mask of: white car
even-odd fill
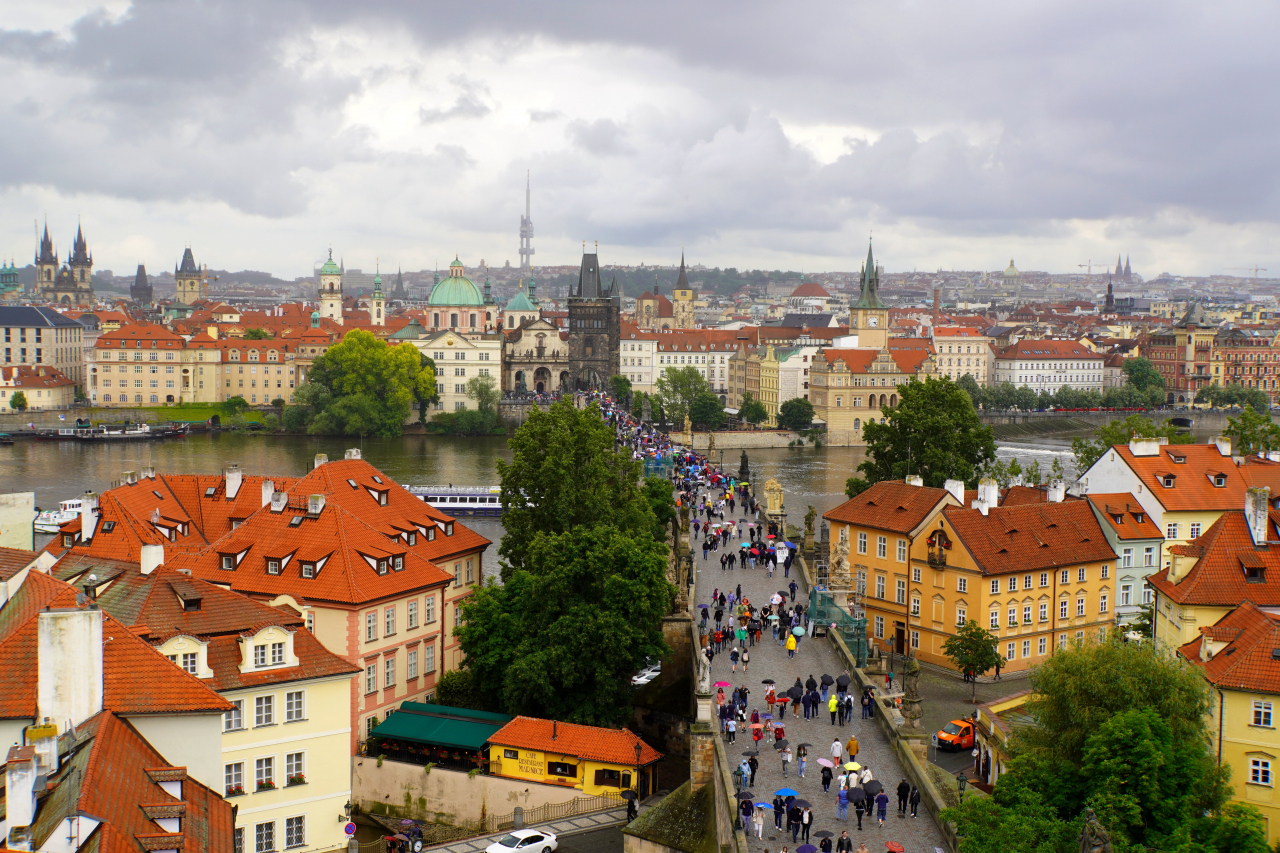
[[[635,686],[640,686],[649,683],[660,675],[661,671],[661,662],[645,668],[632,678],[631,683]]]
[[[550,832],[534,829],[519,829],[512,832],[490,844],[486,849],[484,853],[511,853],[516,850],[529,853],[549,853],[556,850],[558,845],[556,836]]]

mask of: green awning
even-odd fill
[[[371,736],[475,751],[482,749],[492,735],[514,718],[507,715],[415,702],[404,702],[401,707],[373,729]]]

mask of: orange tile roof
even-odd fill
[[[560,722],[523,716],[518,716],[489,737],[490,744],[578,757],[585,760],[635,766],[636,762],[635,744],[641,744],[640,765],[649,765],[663,756],[628,729],[613,729]]]
[[[823,519],[894,532],[905,533],[914,529],[950,495],[945,489],[908,485],[903,481],[880,481],[860,494],[824,514]]]
[[[1127,443],[1114,445],[1112,450],[1137,476],[1166,511],[1225,511],[1244,507],[1245,490],[1252,486],[1270,486],[1273,494],[1280,494],[1280,464],[1247,456],[1243,466],[1237,466],[1229,455],[1224,457],[1214,443],[1161,446],[1158,453],[1152,456],[1135,456]],[[1213,477],[1217,474],[1225,475],[1224,486],[1214,486]],[[1165,475],[1174,475],[1174,486],[1166,487],[1163,483]]]
[[[1174,555],[1196,557],[1196,564],[1176,583],[1171,582],[1167,568],[1149,576],[1148,582],[1162,594],[1179,604],[1210,606],[1236,606],[1247,599],[1267,608],[1280,605],[1280,545],[1269,545],[1264,549],[1255,548],[1243,510],[1225,512],[1198,538],[1187,544],[1171,546],[1170,550]],[[1269,542],[1280,540],[1279,514],[1272,510],[1269,514],[1267,538]],[[1250,582],[1244,571],[1246,566],[1262,568],[1262,581]]]
[[[1163,534],[1133,495],[1127,493],[1103,493],[1089,494],[1087,498],[1103,516],[1120,540],[1163,539]]]
[[[1067,340],[1024,339],[997,351],[996,359],[1018,359],[1023,360],[1076,358],[1077,359],[1102,361],[1102,356],[1089,350],[1076,342]]]
[[[1060,503],[1041,503],[1009,507],[993,507],[985,517],[980,510],[949,506],[943,510],[944,517],[950,522],[962,544],[984,574],[999,574],[1076,565],[1089,562],[1115,560],[1115,555],[1089,505],[1083,501],[1065,501]]]
[[[806,281],[799,285],[790,295],[791,297],[808,298],[830,298],[831,294],[817,282],[811,281]]]
[[[999,502],[999,506],[1015,506],[1049,502],[1047,486],[1018,485],[1009,487],[1003,490]],[[1063,500],[1079,500],[1080,498],[1070,495],[1065,495]]]
[[[1201,628],[1201,636],[1179,648],[1179,655],[1200,668],[1208,682],[1222,688],[1280,695],[1280,661],[1273,656],[1273,651],[1280,648],[1280,617],[1264,612],[1250,600],[1246,600],[1211,627]],[[1227,644],[1215,652],[1209,660],[1200,659],[1206,642],[1226,640]]]

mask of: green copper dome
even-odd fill
[[[340,267],[332,260],[332,251],[330,248],[328,258],[321,268],[320,273],[322,275],[339,275],[341,272]]]
[[[433,286],[429,299],[429,306],[464,307],[483,307],[484,301],[481,292],[472,281],[463,275],[464,265],[456,258],[450,265],[448,277],[440,281]]]
[[[504,310],[507,312],[534,312],[538,310],[529,299],[522,287],[511,300],[506,305]]]

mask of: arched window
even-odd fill
[[[459,326],[458,318],[458,314],[452,313],[450,316],[450,327],[455,328]]]
[[[440,317],[439,313],[434,313],[432,323],[434,327],[438,328],[440,324]]]

